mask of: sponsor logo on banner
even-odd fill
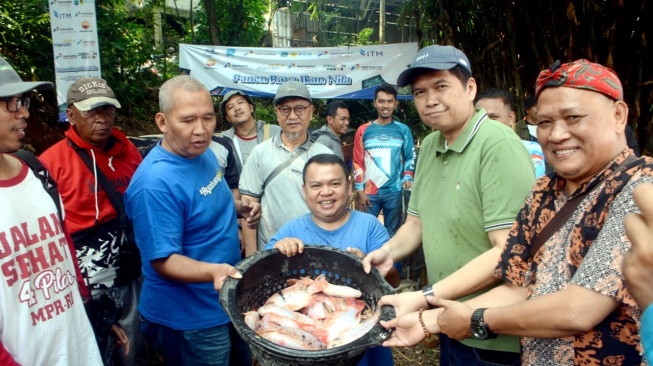
[[[99,71],[99,67],[92,65],[90,66],[86,66],[64,67],[57,67],[56,70],[57,73],[65,73],[80,72],[84,72]]]
[[[331,52],[327,55],[332,58],[337,57],[352,57],[354,54],[354,52]]]
[[[211,58],[207,59],[207,60],[205,64],[208,67],[214,67],[216,64],[216,60],[214,59]]]
[[[287,68],[306,69],[315,69],[316,67],[316,65],[308,65],[291,63]]]
[[[360,49],[359,52],[361,56],[368,57],[382,57],[384,56],[384,52],[383,51],[373,50],[368,50]]]
[[[244,51],[243,56],[277,56],[278,52],[274,51],[257,51],[250,50],[250,51],[245,52]]]
[[[271,64],[267,66],[260,66],[256,67],[256,70],[259,71],[277,71],[282,69],[285,65],[286,64]]]
[[[344,71],[346,67],[346,64],[342,64],[338,63],[340,64],[324,64],[323,67],[325,70],[332,71]]]
[[[236,50],[231,48],[226,50],[226,56],[229,57],[235,57]]]
[[[379,65],[366,65],[354,64],[356,65],[352,66],[350,70],[354,70],[373,71],[377,71],[382,70],[383,67]]]
[[[70,33],[75,32],[75,30],[74,28],[70,28],[66,27],[67,28],[60,27],[56,27],[51,31],[54,33]]]
[[[93,40],[88,40],[80,39],[77,41],[77,45],[81,45],[85,47],[95,47],[97,44],[97,42]]]
[[[55,56],[55,59],[68,60],[73,60],[78,58],[78,55],[76,54],[64,54],[60,53]]]
[[[65,41],[61,42],[53,43],[53,46],[59,48],[71,47],[73,44],[73,43],[68,41]]]
[[[98,53],[93,51],[90,51],[86,52],[81,52],[76,55],[82,59],[96,59],[98,55]]]
[[[78,11],[75,15],[75,17],[94,17],[95,15],[95,13],[90,12],[86,12]]]
[[[61,12],[53,11],[53,13],[56,18],[63,19],[70,19],[72,18],[72,14],[68,12]]]
[[[69,5],[73,4],[73,0],[52,0],[50,3],[50,5],[55,5],[59,6],[64,5]]]
[[[224,67],[225,68],[248,68],[249,66],[250,65],[242,64],[238,64],[226,63]]]

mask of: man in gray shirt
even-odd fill
[[[242,91],[238,90],[233,90],[227,93],[220,104],[220,108],[224,119],[233,125],[226,131],[222,132],[222,137],[226,138],[231,144],[239,174],[240,173],[248,157],[255,146],[280,132],[279,126],[264,123],[255,119],[255,114],[256,106],[251,97]]]
[[[333,152],[322,144],[313,144],[309,138],[308,129],[314,110],[310,93],[305,85],[297,81],[287,81],[279,86],[273,103],[281,131],[255,147],[248,158],[241,174],[239,188],[243,198],[248,197],[252,200],[261,203],[262,212],[257,235],[255,230],[243,226],[245,245],[245,254],[249,255],[265,246],[280,227],[287,222],[310,211],[305,202],[302,192],[302,169],[311,156]]]

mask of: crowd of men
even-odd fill
[[[214,138],[217,118],[212,98],[205,84],[189,75],[179,75],[164,82],[159,91],[159,112],[153,118],[163,137],[144,155],[113,125],[121,101],[104,79],[80,78],[67,91],[67,116],[71,126],[63,138],[37,158],[21,149],[32,92],[52,89],[51,82],[24,82],[5,59],[0,57],[0,195],[5,211],[0,217],[0,266],[5,280],[0,288],[0,365],[146,365],[152,353],[161,355],[166,365],[252,365],[252,354],[217,299],[225,279],[242,277],[233,265],[256,251],[277,249],[287,256],[302,255],[305,243],[328,245],[360,256],[366,273],[376,267],[395,287],[401,280],[395,264],[423,247],[430,286],[381,298],[379,306],[393,306],[397,317],[381,324],[394,330],[383,346],[370,348],[358,365],[393,365],[390,347],[413,346],[434,335],[440,339],[440,365],[647,365],[653,351],[653,160],[628,145],[628,110],[619,78],[610,68],[584,60],[554,64],[539,74],[524,120],[516,122],[514,95],[502,89],[479,91],[468,57],[455,46],[434,46],[422,48],[396,82],[397,87],[410,86],[420,121],[433,131],[423,141],[417,164],[412,132],[392,114],[398,104],[396,87],[384,83],[375,90],[374,103],[378,115],[356,129],[351,175],[345,162],[340,139],[351,126],[347,104],[332,100],[327,106],[324,126],[310,134],[315,108],[309,89],[298,80],[279,85],[273,101],[277,124],[255,120],[256,104],[243,90],[228,91],[220,102],[220,114],[233,127]],[[404,190],[412,190],[403,223],[401,202]],[[353,188],[357,210],[350,208]]]

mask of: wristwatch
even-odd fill
[[[431,296],[435,296],[434,290],[432,285],[428,285],[422,288],[422,293],[424,297]],[[428,309],[434,309],[437,307],[431,304],[427,301],[428,307]]]
[[[484,322],[483,315],[486,308],[479,308],[474,311],[471,318],[470,328],[475,338],[480,339],[493,339],[497,337],[497,334],[493,333],[489,328],[487,324]]]
[[[433,287],[432,285],[428,285],[422,288],[422,293],[425,297],[428,296],[432,296],[436,295],[434,293]]]

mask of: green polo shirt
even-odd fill
[[[521,140],[510,128],[488,118],[483,110],[478,109],[461,134],[451,146],[446,146],[444,137],[439,131],[428,135],[421,146],[408,213],[421,218],[423,246],[429,282],[434,283],[446,277],[492,247],[487,232],[511,227],[535,180],[533,163]],[[469,346],[484,349],[519,352],[518,337],[501,336],[494,340],[481,340],[469,339],[463,342]],[[486,291],[481,291],[462,299],[468,299]]]

